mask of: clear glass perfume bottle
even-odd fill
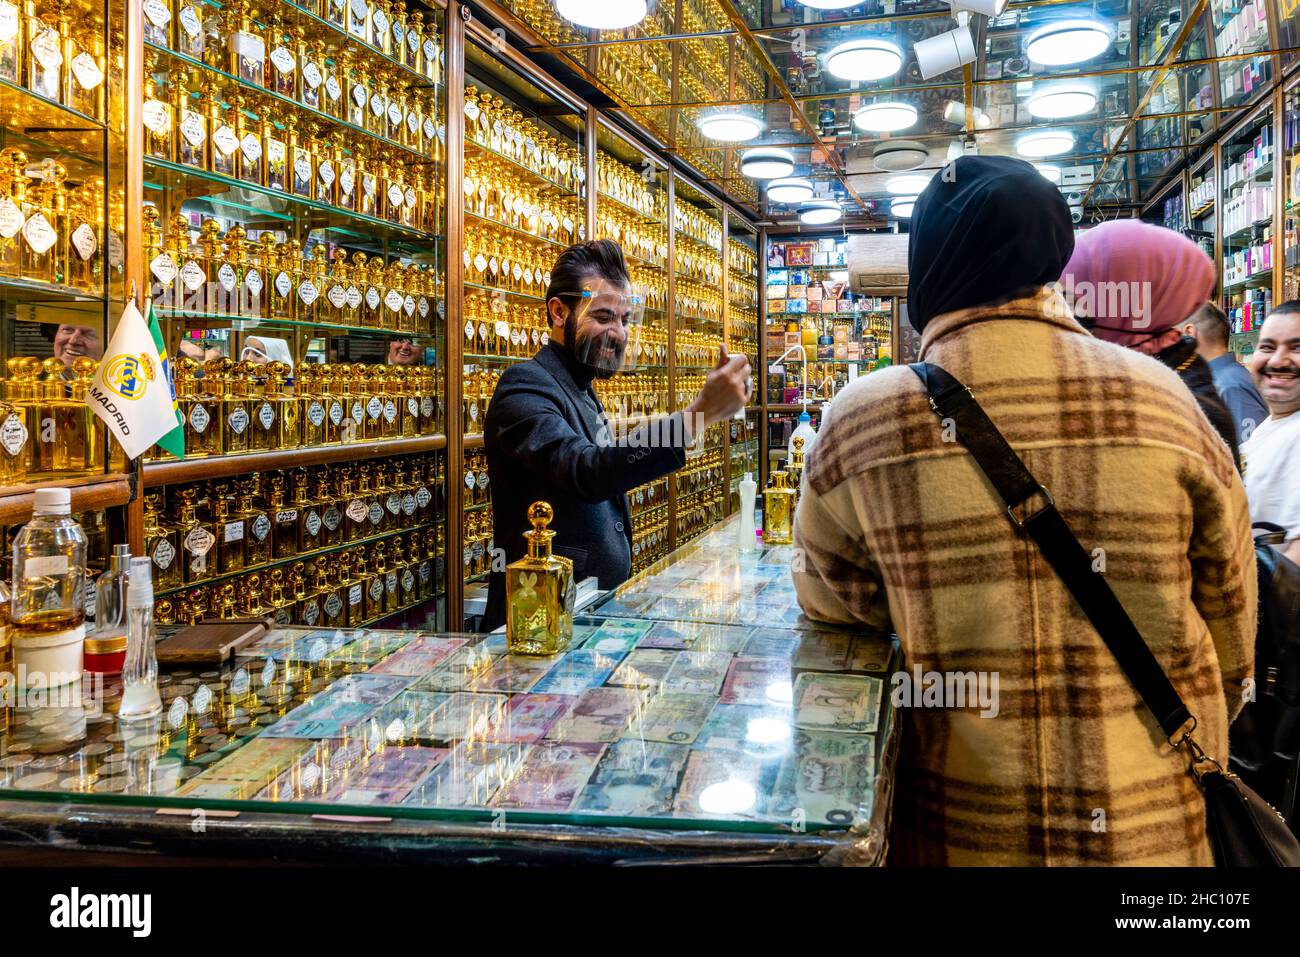
[[[573,614],[576,594],[572,560],[552,554],[552,543],[555,533],[547,527],[553,518],[553,509],[547,502],[536,502],[529,508],[528,517],[533,529],[525,534],[529,552],[522,558],[506,567],[508,653],[528,655],[554,655],[567,648],[573,634]]]
[[[149,558],[132,558],[130,566],[126,598],[127,632],[127,652],[122,674],[123,692],[118,714],[120,720],[130,722],[151,718],[163,712],[161,698],[157,685],[157,664],[155,647],[153,584],[151,578],[151,562]]]
[[[41,3],[36,0],[26,0],[27,56],[26,75],[28,88],[39,95],[56,102],[63,101],[64,55],[63,37],[60,32],[60,20],[66,25],[66,3],[60,0],[54,3]]]
[[[24,59],[25,33],[23,25],[23,16],[18,3],[7,0],[0,0],[0,78],[17,85],[20,81]]]

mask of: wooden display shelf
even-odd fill
[[[443,449],[447,444],[445,434],[428,435],[335,445],[311,447],[198,458],[181,461],[163,461],[146,463],[144,467],[144,487],[148,488],[248,474],[257,472],[336,463],[375,458],[416,454]]]
[[[30,519],[34,504],[34,496],[37,488],[65,487],[71,489],[71,510],[73,514],[128,504],[132,499],[131,476],[124,473],[112,473],[78,478],[56,479],[0,489],[0,525],[15,525],[24,523]]]
[[[468,433],[464,435],[463,444],[463,448],[468,449],[476,449],[484,447],[484,437],[482,433]]]

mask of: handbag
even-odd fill
[[[1193,736],[1197,723],[1103,576],[1093,571],[1091,558],[1060,513],[1049,490],[1040,485],[978,403],[969,389],[941,367],[926,362],[910,365],[927,390],[930,406],[941,418],[954,422],[958,439],[968,451],[1006,505],[1007,515],[1018,532],[1030,538],[1066,586],[1153,716],[1172,747],[1184,750],[1206,803],[1207,833],[1218,867],[1300,866],[1300,844],[1281,816],[1241,780],[1200,747]]]

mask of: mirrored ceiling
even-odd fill
[[[744,175],[741,159],[753,148],[789,151],[794,175],[812,181],[815,197],[839,200],[849,227],[897,221],[894,202],[962,152],[1022,156],[1036,163],[1094,217],[1144,203],[1221,128],[1262,97],[1300,53],[1300,2],[1284,0],[804,0],[651,0],[644,18],[622,29],[600,29],[637,16],[647,0],[500,0],[499,8],[534,37],[530,52],[557,58],[607,98],[607,105],[763,222],[796,223],[795,207],[769,199],[765,181]]]

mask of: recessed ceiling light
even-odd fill
[[[790,151],[778,148],[754,148],[743,153],[741,157],[741,170],[743,175],[757,179],[769,179],[789,176],[794,170],[794,159]]]
[[[1059,86],[1045,88],[1034,92],[1027,101],[1026,106],[1033,117],[1045,119],[1058,119],[1078,116],[1089,112],[1094,109],[1097,103],[1096,93],[1084,86]]]
[[[1048,130],[1024,135],[1016,141],[1016,150],[1022,157],[1037,158],[1057,155],[1069,151],[1075,144],[1074,134],[1065,130]]]
[[[1048,164],[1034,164],[1036,169],[1050,182],[1057,185],[1061,184],[1062,176],[1060,168],[1054,165]]]
[[[782,203],[798,203],[811,199],[814,194],[814,188],[812,182],[804,178],[777,178],[768,183],[767,196],[770,201]]]
[[[909,128],[916,123],[918,116],[916,108],[909,104],[898,102],[877,102],[862,107],[854,113],[854,125],[861,130],[871,132],[893,132]]]
[[[890,209],[892,215],[901,218],[906,218],[911,217],[917,197],[915,196],[909,196],[907,197],[898,197],[891,202]]]
[[[703,135],[714,140],[728,142],[739,142],[751,139],[760,134],[764,127],[763,123],[756,117],[747,113],[737,112],[718,112],[702,115],[698,121],[697,125]]]
[[[556,9],[560,16],[573,23],[585,27],[606,30],[624,29],[640,22],[648,12],[647,0],[556,0]]]
[[[1031,60],[1042,65],[1066,65],[1087,61],[1100,55],[1111,45],[1113,36],[1110,26],[1097,20],[1073,18],[1054,21],[1043,24],[1029,35],[1026,45],[1026,53]]]
[[[887,188],[890,193],[900,197],[910,195],[914,197],[924,190],[930,183],[932,176],[917,174],[895,177],[887,182]]]
[[[843,214],[839,203],[833,200],[813,200],[802,204],[799,209],[799,220],[806,225],[825,225],[839,220]]]
[[[873,149],[872,155],[874,164],[878,169],[890,172],[899,172],[916,168],[926,161],[929,152],[924,145],[919,142],[901,139],[888,139],[877,144]]]
[[[863,38],[844,42],[832,49],[826,56],[825,64],[831,74],[841,79],[853,81],[874,81],[895,75],[902,67],[904,61],[901,49],[894,43],[882,39]]]

